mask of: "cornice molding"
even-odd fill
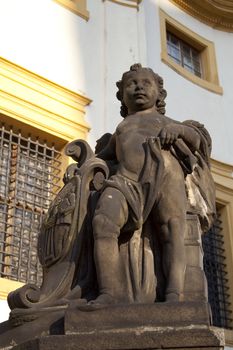
[[[191,0],[193,1],[187,0],[171,0],[169,1],[176,5],[189,14],[194,17],[208,25],[216,29],[224,31],[233,32],[233,4],[232,0]]]
[[[4,115],[14,119],[14,123],[17,121],[40,130],[42,132],[53,135],[56,139],[56,141],[66,143],[78,137],[85,139],[90,128],[84,117],[85,115],[85,108],[91,101],[89,98],[59,85],[44,78],[0,57],[0,116],[2,121],[4,121]]]
[[[233,197],[233,166],[213,159],[211,159],[211,172],[213,176],[216,186],[216,187],[221,188],[221,190],[228,193]]]

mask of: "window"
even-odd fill
[[[191,46],[190,45],[168,31],[167,32],[167,52],[170,57],[178,64],[185,68],[187,70],[199,77],[202,77],[201,61],[201,57],[200,52]]]
[[[204,234],[202,239],[204,254],[204,268],[208,284],[208,300],[211,306],[213,322],[214,326],[226,328],[232,328],[231,304],[229,301],[229,288],[225,253],[224,244],[224,239],[222,229],[222,222],[220,212],[219,210],[217,217],[213,226],[208,233]]]
[[[215,93],[222,94],[223,90],[219,84],[215,52],[214,43],[202,37],[185,27],[169,16],[160,9],[161,49],[161,57],[162,61],[185,78],[198,85]]]
[[[0,129],[0,157],[1,161],[0,166],[0,277],[3,277],[22,282],[41,284],[42,272],[37,256],[37,242],[41,221],[59,187],[61,178],[61,153],[53,147],[49,147],[46,143],[42,143],[37,139],[34,140],[30,137],[23,137],[20,132],[15,133],[11,128],[5,128],[3,125]]]

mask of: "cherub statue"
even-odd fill
[[[130,298],[129,293],[125,288],[126,273],[123,266],[125,262],[120,253],[119,246],[128,234],[136,231],[141,236],[143,229],[143,225],[150,219],[152,230],[152,236],[155,235],[161,249],[162,261],[162,268],[165,279],[165,293],[164,297],[166,301],[176,301],[181,300],[183,291],[185,266],[184,237],[187,210],[190,210],[188,203],[188,197],[192,197],[190,182],[194,183],[198,165],[203,167],[203,161],[208,165],[211,143],[210,138],[203,126],[196,122],[188,121],[181,123],[165,116],[165,102],[166,92],[163,88],[163,79],[149,68],[144,68],[139,64],[135,64],[123,75],[122,80],[117,83],[118,90],[117,97],[122,103],[121,113],[124,119],[117,127],[105,148],[96,155],[104,160],[109,161],[116,160],[118,165],[115,172],[105,183],[94,214],[93,225],[95,263],[100,294],[94,302],[99,303],[107,303],[118,302]],[[214,211],[213,194],[211,178],[208,172],[209,186],[202,188],[201,183],[194,185],[198,187],[203,206],[200,213],[201,218],[209,227]],[[156,284],[153,278],[144,282],[136,281],[144,289],[136,299],[153,302],[156,296],[155,289]],[[193,174],[190,178],[187,174]],[[143,275],[149,273],[144,271]]]
[[[11,318],[15,323],[32,318],[39,311],[61,305],[68,305],[72,301],[87,303],[89,307],[122,303],[153,303],[158,300],[171,302],[184,300],[184,285],[187,257],[185,253],[185,233],[187,229],[187,215],[191,214],[196,217],[202,232],[207,231],[212,224],[215,213],[215,201],[213,181],[209,169],[209,160],[211,148],[211,139],[204,126],[195,121],[178,122],[165,116],[165,104],[166,92],[163,87],[163,79],[148,68],[144,68],[139,64],[133,64],[117,84],[118,90],[117,97],[121,102],[121,114],[124,119],[117,127],[113,135],[107,134],[98,141],[95,155],[85,141],[77,140],[68,145],[67,152],[76,162],[67,169],[64,179],[65,185],[53,202],[43,223],[39,239],[39,256],[44,270],[43,285],[39,288],[28,285],[10,294],[8,300],[12,309]]]

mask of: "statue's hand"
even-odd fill
[[[183,136],[182,135],[183,130],[181,125],[173,123],[172,123],[170,124],[169,124],[162,129],[159,134],[160,141],[162,146],[169,146],[173,144],[178,138],[179,137]]]

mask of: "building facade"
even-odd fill
[[[36,245],[39,226],[51,200],[61,184],[62,174],[68,162],[64,154],[64,147],[70,141],[77,138],[86,138],[94,148],[97,139],[106,132],[112,132],[121,119],[119,112],[120,105],[116,98],[116,82],[133,63],[139,62],[163,76],[167,93],[167,116],[181,121],[189,119],[197,120],[204,124],[211,134],[213,142],[212,161],[212,172],[216,186],[216,201],[218,216],[213,233],[204,244],[206,251],[206,270],[212,280],[209,293],[216,316],[215,323],[226,328],[227,343],[231,346],[231,335],[233,303],[233,187],[233,121],[232,87],[233,75],[233,6],[230,0],[201,1],[168,0],[21,0],[0,1],[0,24],[2,36],[0,46],[0,119],[1,123],[0,146],[0,304],[5,313],[1,313],[2,321],[8,317],[6,298],[8,292],[27,282],[40,283],[41,276],[36,254]]]

